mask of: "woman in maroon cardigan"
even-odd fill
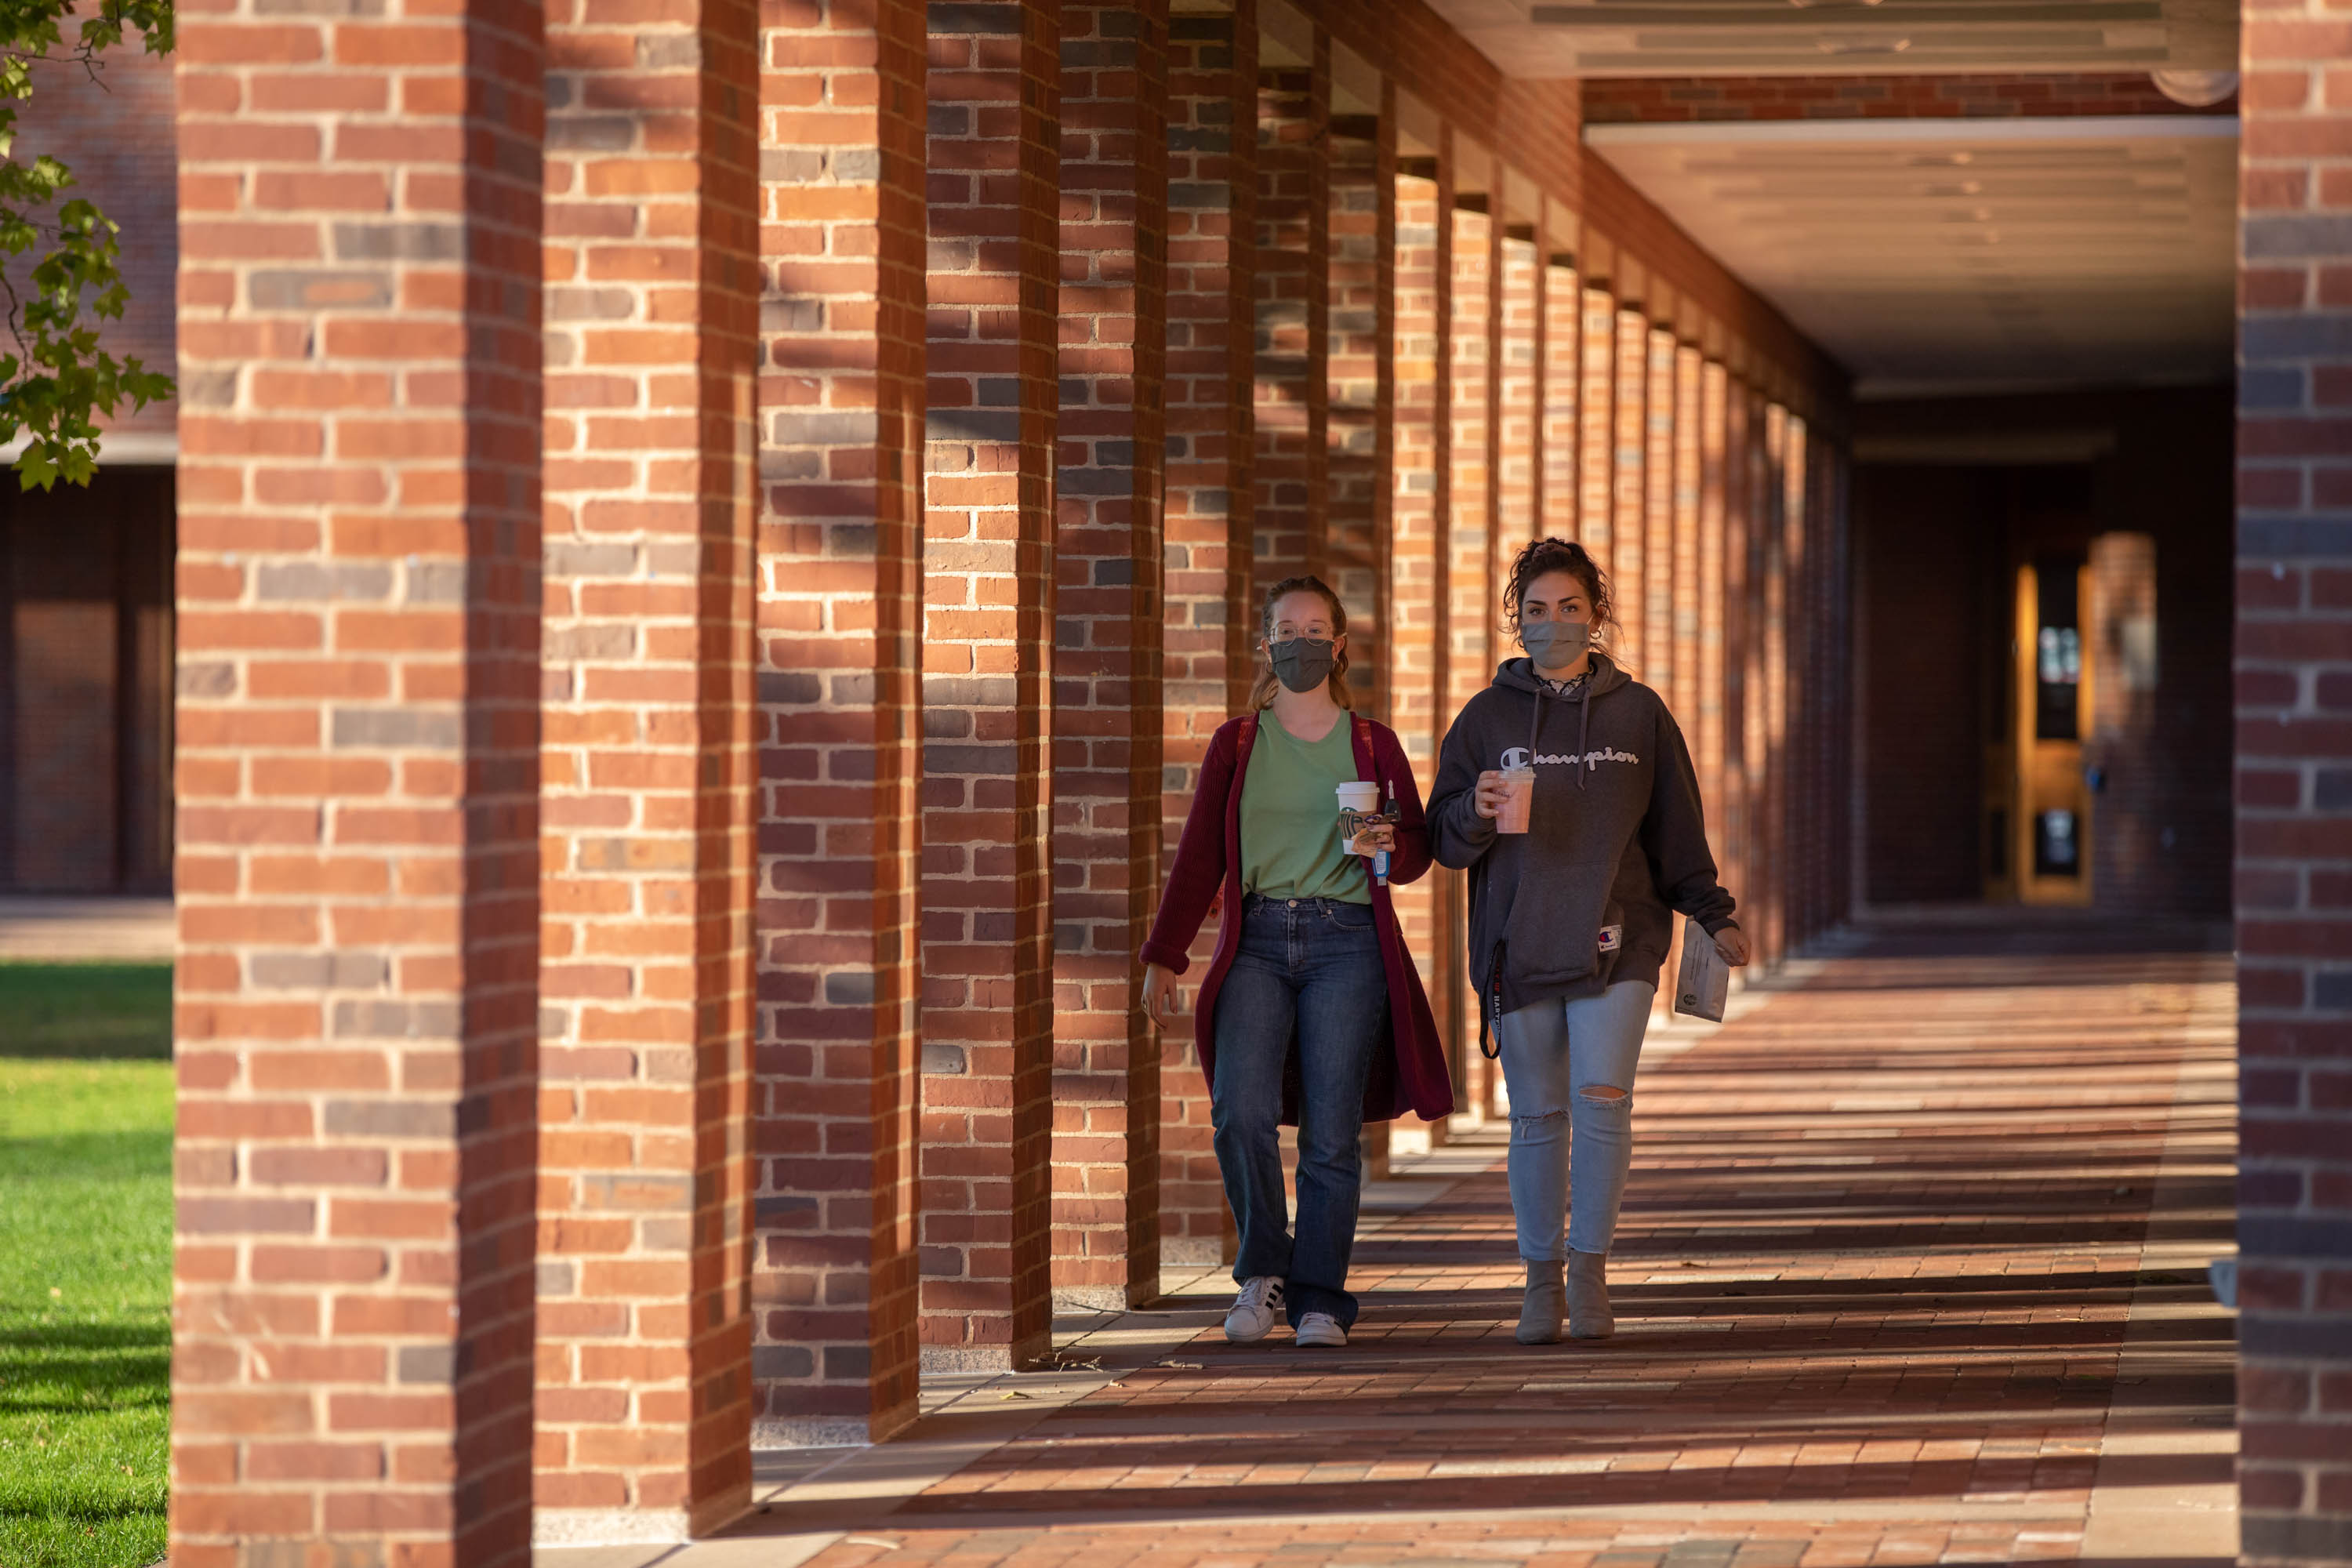
[[[1225,1325],[1230,1341],[1255,1343],[1286,1314],[1301,1346],[1343,1346],[1358,1308],[1345,1283],[1360,1194],[1360,1127],[1412,1111],[1430,1121],[1452,1112],[1451,1082],[1433,1016],[1397,925],[1389,887],[1421,877],[1432,858],[1420,796],[1394,732],[1349,710],[1345,609],[1317,577],[1278,582],[1266,598],[1252,712],[1226,722],[1213,736],[1154,927],[1143,949],[1146,1006],[1157,1024],[1171,1022],[1189,946],[1213,908],[1221,909],[1216,948],[1196,1006],[1196,1043],[1212,1093],[1215,1152],[1240,1237],[1234,1275],[1241,1289]],[[1352,855],[1341,838],[1339,788],[1370,783],[1394,820],[1363,832]],[[1276,1128],[1299,1126],[1297,1238],[1289,1234]]]

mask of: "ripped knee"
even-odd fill
[[[1620,1087],[1600,1084],[1585,1085],[1578,1090],[1579,1098],[1589,1103],[1602,1106],[1612,1106],[1629,1100],[1629,1091]]]

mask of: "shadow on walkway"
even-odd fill
[[[1636,1090],[1637,1164],[1612,1268],[1622,1329],[1615,1341],[1523,1349],[1510,1339],[1518,1293],[1499,1129],[1483,1130],[1398,1173],[1429,1201],[1367,1216],[1356,1269],[1365,1313],[1344,1352],[1228,1346],[1216,1329],[1232,1286],[1213,1270],[1177,1278],[1156,1310],[1065,1323],[1059,1369],[937,1386],[908,1437],[869,1451],[765,1456],[762,1509],[734,1539],[631,1560],[678,1566],[870,1563],[1223,1564],[1476,1561],[1635,1568],[1798,1568],[1948,1563],[2226,1563],[2234,1553],[2231,1322],[2205,1288],[2204,1263],[2231,1250],[2234,1009],[2228,959],[2201,932],[2054,924],[2027,931],[1921,922],[1858,941],[1696,1046],[1645,1066]]]

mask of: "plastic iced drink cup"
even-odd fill
[[[1532,800],[1536,775],[1533,767],[1519,767],[1503,770],[1502,778],[1508,794],[1497,818],[1497,831],[1507,834],[1525,834],[1529,831]]]
[[[1380,809],[1378,785],[1370,782],[1349,782],[1336,786],[1345,851],[1350,854],[1359,853],[1357,817],[1375,815]]]

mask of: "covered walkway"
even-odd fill
[[[2205,1264],[2232,1249],[2233,985],[2219,932],[2048,922],[1886,928],[1791,970],[1715,1032],[1664,1036],[1643,1059],[1635,1178],[1615,1260],[1622,1327],[1614,1342],[1522,1349],[1508,1335],[1517,1295],[1498,1128],[1397,1164],[1369,1205],[1358,1262],[1366,1313],[1345,1352],[1227,1346],[1217,1330],[1229,1289],[1217,1270],[1171,1271],[1155,1310],[1060,1321],[1055,1371],[927,1382],[926,1415],[902,1440],[874,1448],[764,1455],[760,1511],[731,1538],[689,1546],[541,1551],[543,1568],[787,1568],[793,1563],[1249,1565],[1447,1560],[1617,1568],[1791,1568],[1971,1562],[2232,1562],[2236,1552],[2231,1321],[2205,1289]]]

